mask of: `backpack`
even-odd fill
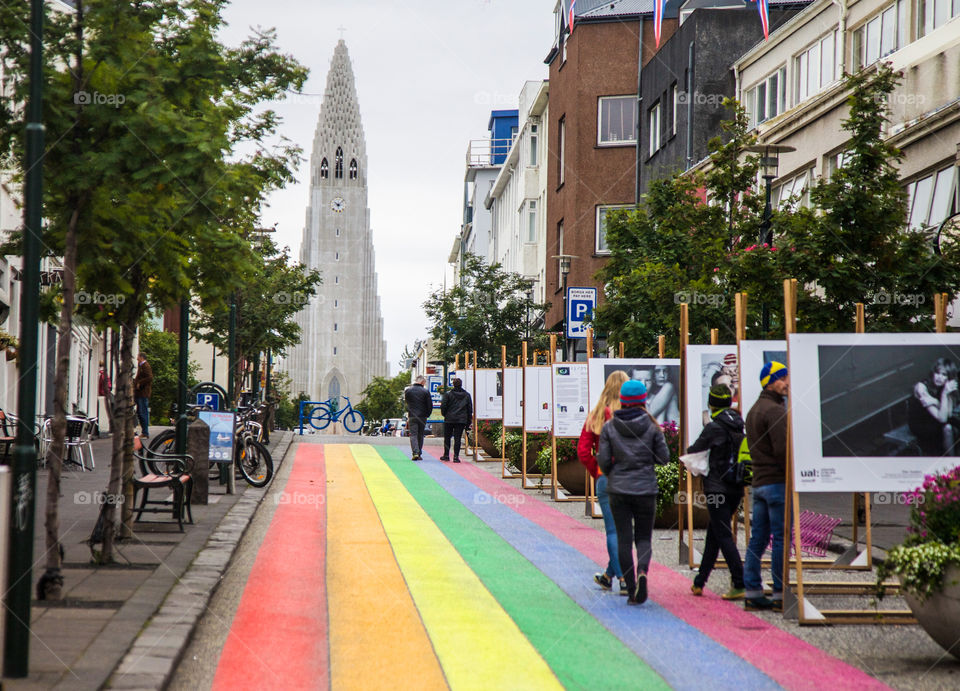
[[[741,487],[749,486],[752,482],[752,460],[746,436],[742,434],[730,434],[731,442],[731,450],[726,469],[721,476],[723,480],[729,484]]]

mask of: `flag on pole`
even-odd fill
[[[575,9],[576,0],[571,0],[569,7],[568,18],[568,29],[571,35],[573,30],[575,18]]]
[[[657,49],[659,47],[664,8],[665,4],[665,0],[654,0],[654,29],[656,45]]]
[[[769,15],[768,0],[757,0],[758,7],[758,11],[760,15],[765,40],[768,40],[769,36]]]

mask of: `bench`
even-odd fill
[[[188,523],[193,524],[191,505],[193,482],[190,473],[193,467],[193,460],[191,456],[151,451],[143,445],[139,437],[134,438],[134,457],[140,468],[140,476],[132,478],[135,495],[136,522],[149,522],[142,520],[142,513],[171,513],[172,517],[177,520],[180,532],[183,532],[183,522],[185,516]],[[172,499],[154,500],[149,499],[150,490],[169,490],[172,494]],[[136,506],[136,492],[142,492],[140,504]]]
[[[806,510],[801,512],[799,521],[801,537],[801,552],[820,557],[826,557],[827,553],[834,530],[841,523],[841,519]],[[791,535],[789,541],[791,548],[791,554],[793,554],[793,540]],[[768,547],[772,547],[772,537]]]

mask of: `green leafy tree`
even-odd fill
[[[498,264],[488,265],[477,255],[468,255],[462,268],[459,284],[449,290],[436,292],[422,305],[432,325],[430,330],[436,354],[442,359],[452,363],[458,354],[476,351],[480,367],[498,367],[501,363],[501,346],[506,344],[508,359],[513,360],[521,351],[521,344],[527,337],[529,325],[540,319],[549,307],[549,303],[533,303],[528,300],[529,281],[518,274],[506,271]],[[547,339],[546,334],[530,334],[533,348],[546,349]]]
[[[179,377],[178,365],[179,361],[179,340],[177,334],[171,332],[157,331],[142,327],[139,333],[139,351],[143,353],[150,364],[153,373],[152,394],[150,401],[151,417],[159,422],[165,418],[169,418],[177,396]],[[188,364],[189,377],[187,386],[192,386],[198,383],[196,375],[200,365],[191,360]]]
[[[355,407],[370,421],[402,417],[405,411],[403,396],[404,389],[411,384],[410,372],[405,370],[393,377],[375,377],[363,391],[363,400]]]

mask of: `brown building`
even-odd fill
[[[642,24],[643,64],[649,63],[655,51],[652,0],[588,3],[577,2],[573,33],[566,31],[565,18],[558,14],[555,43],[545,62],[549,65],[550,109],[547,203],[546,299],[553,304],[544,321],[550,331],[562,327],[564,315],[564,283],[557,255],[572,255],[566,285],[601,288],[594,276],[605,261],[604,217],[607,209],[635,205],[636,193],[638,52],[640,28]],[[662,25],[661,46],[676,31],[678,2],[669,0]],[[581,350],[585,347],[582,340],[576,343]]]

